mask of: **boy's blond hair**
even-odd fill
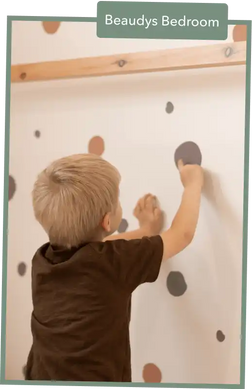
[[[33,205],[35,216],[37,220],[48,234],[51,244],[68,248],[77,246],[92,239],[99,230],[101,222],[106,213],[115,211],[118,202],[120,175],[116,168],[106,161],[96,155],[88,154],[77,154],[57,160],[48,166],[38,177],[33,190]]]

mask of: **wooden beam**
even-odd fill
[[[116,75],[151,72],[169,71],[190,69],[205,68],[240,65],[246,65],[246,42],[237,42],[235,43],[226,43],[203,46],[198,46],[157,51],[142,52],[96,57],[90,57],[75,59],[58,61],[13,65],[11,68],[11,82],[17,83],[17,82],[40,81],[75,78]]]

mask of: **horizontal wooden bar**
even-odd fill
[[[246,64],[246,42],[237,42],[233,43],[226,43],[203,46],[199,46],[146,52],[142,52],[96,57],[89,57],[76,59],[36,63],[13,65],[11,68],[11,82],[15,83],[19,82],[38,81],[101,76],[117,75],[152,72],[169,71],[191,69],[241,65]]]

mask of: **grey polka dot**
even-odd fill
[[[38,130],[37,129],[34,133],[35,137],[38,138],[41,136],[41,132]]]
[[[201,165],[202,159],[201,151],[200,150],[198,146],[198,145],[191,141],[189,141],[182,144],[176,149],[174,157],[175,162],[176,166],[178,162],[181,158],[182,159],[184,164],[194,164]]]
[[[174,105],[170,102],[169,101],[166,105],[166,109],[165,109],[168,114],[172,113],[174,109]]]
[[[216,337],[219,342],[223,342],[225,340],[225,336],[221,330],[218,330],[216,334]]]
[[[176,297],[182,296],[186,291],[187,289],[187,285],[183,276],[182,273],[175,271],[171,271],[173,272],[170,272],[167,278],[166,285],[167,283],[167,288],[171,295],[175,296]]]
[[[13,197],[15,193],[16,189],[16,184],[14,179],[10,174],[9,177],[9,199],[10,201]]]
[[[20,264],[19,262],[18,269],[18,273],[20,276],[24,276],[24,275],[26,272],[26,268],[27,268],[25,263],[21,262]]]
[[[118,232],[121,233],[125,232],[126,231],[128,227],[128,223],[126,219],[122,219],[122,220],[119,227],[118,228]]]

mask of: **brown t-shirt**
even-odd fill
[[[154,282],[158,276],[163,254],[163,243],[160,235],[155,237],[129,241],[121,240],[89,243],[73,250],[62,251],[54,249],[48,244],[43,245],[34,256],[32,264],[32,285],[33,311],[31,321],[33,340],[26,367],[26,380],[80,381],[99,382],[131,382],[131,364],[129,334],[129,329],[131,302],[131,293],[141,284],[147,282]]]

